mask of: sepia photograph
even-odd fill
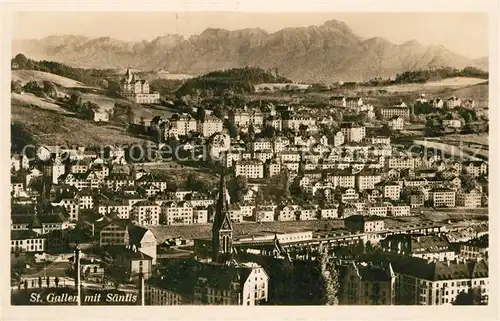
[[[279,12],[201,11],[17,11],[11,16],[10,85],[10,202],[10,225],[2,229],[10,238],[10,304],[14,306],[221,306],[424,306],[495,305],[490,296],[489,188],[490,18],[487,12],[362,12],[285,12]]]

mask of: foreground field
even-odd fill
[[[21,94],[13,93],[11,95],[11,100],[12,104],[24,106],[25,105],[35,106],[39,108],[58,112],[62,114],[73,114],[73,113],[62,108],[58,105],[52,102],[47,99],[43,99],[32,94],[28,93]]]
[[[77,118],[65,116],[53,111],[44,110],[25,107],[16,104],[12,104],[11,113],[11,121],[19,124],[40,143],[51,145],[82,146],[99,146],[105,144],[117,144],[121,145],[146,142],[144,140],[133,137],[127,134],[124,128],[111,125],[97,125]]]

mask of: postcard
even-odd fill
[[[10,307],[45,306],[97,309],[101,306],[163,307],[168,306],[288,306],[385,307],[389,310],[412,306],[438,306],[453,311],[459,304],[487,310],[495,301],[490,234],[491,181],[490,126],[491,84],[496,60],[491,56],[492,14],[485,11],[364,10],[361,3],[355,11],[291,12],[282,4],[279,11],[155,9],[149,4],[142,10],[81,10],[77,7],[10,10],[9,64],[10,134],[10,198],[10,223],[1,229],[10,236]]]

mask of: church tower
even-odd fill
[[[129,84],[132,81],[133,75],[130,69],[130,67],[127,67],[127,69],[125,75],[125,79]]]
[[[221,163],[221,174],[218,198],[212,226],[212,261],[222,263],[228,262],[231,258],[232,246],[232,226],[228,209],[229,202],[225,180],[225,171],[224,160]],[[226,156],[226,153],[224,153],[223,160]]]

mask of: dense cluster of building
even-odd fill
[[[241,132],[258,134],[270,126],[278,133],[269,137],[254,137],[245,142],[239,137],[231,137],[224,128],[223,120],[209,113],[200,119],[187,114],[174,114],[168,121],[156,116],[150,123],[160,129],[162,138],[176,138],[184,149],[198,152],[191,138],[196,132],[211,157],[199,160],[209,163],[219,158],[222,173],[218,189],[212,193],[170,188],[168,180],[137,165],[132,165],[123,149],[110,147],[104,155],[78,148],[40,147],[35,158],[16,154],[11,156],[11,249],[13,253],[63,251],[71,241],[75,231],[82,231],[101,255],[85,254],[78,258],[87,280],[104,280],[105,275],[121,275],[125,281],[146,280],[142,290],[147,305],[206,304],[237,305],[275,304],[287,296],[286,281],[279,279],[284,264],[290,267],[288,279],[303,275],[302,264],[316,264],[323,250],[339,275],[338,299],[340,304],[357,305],[439,305],[456,303],[460,294],[475,290],[481,304],[488,301],[488,239],[487,224],[475,222],[464,223],[453,221],[422,222],[403,219],[418,215],[422,208],[470,210],[488,206],[488,162],[481,160],[464,160],[421,151],[415,152],[395,149],[391,135],[372,135],[364,123],[357,121],[342,121],[335,131],[327,135],[321,128],[334,124],[331,117],[317,116],[289,106],[268,106],[266,110],[233,109],[227,119]],[[328,101],[333,108],[364,114],[395,131],[403,131],[410,117],[410,109],[404,102],[388,107],[373,108],[358,97],[335,96]],[[177,263],[162,261],[164,243],[154,232],[160,226],[212,224],[211,237],[202,234],[184,241],[193,256]],[[293,231],[265,230],[250,234],[239,233],[238,226],[268,222],[312,221],[325,220],[340,222],[339,228],[301,229]],[[155,103],[159,97],[149,93],[149,84],[128,71],[120,84],[125,97],[138,103]],[[276,200],[272,197],[258,198],[264,186],[277,177],[283,177],[299,196]],[[249,184],[240,201],[232,203],[226,187],[227,176],[244,178]],[[378,259],[334,255],[340,247],[350,250],[362,246],[364,254],[376,248]],[[466,105],[473,109],[474,103],[456,98],[447,104],[449,108]],[[303,286],[315,286],[318,277],[311,273]],[[293,290],[286,302],[303,302]],[[321,299],[311,298],[309,303],[318,305]]]

